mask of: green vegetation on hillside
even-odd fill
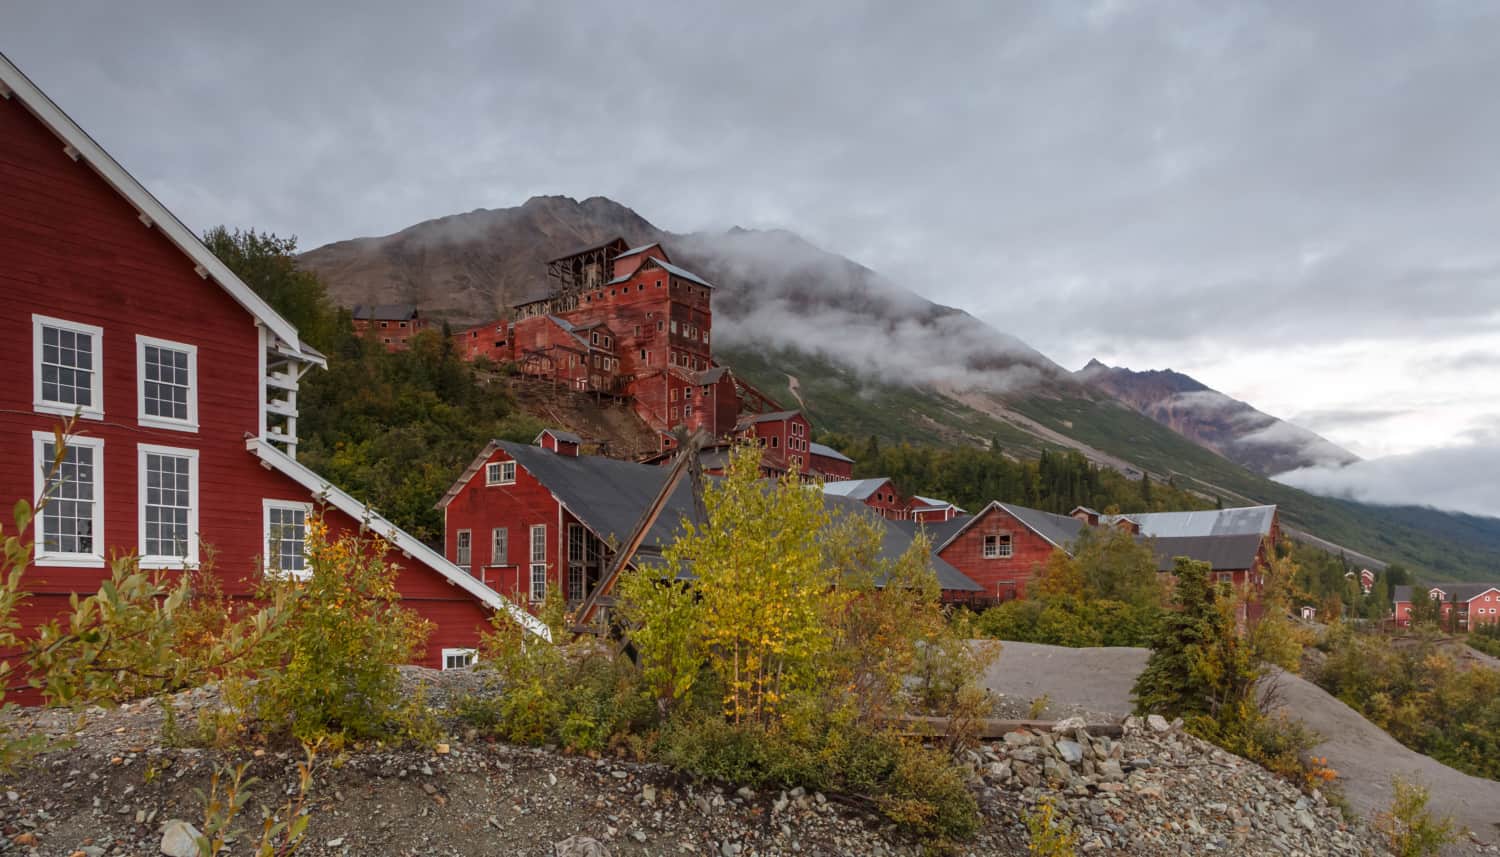
[[[995,499],[1065,515],[1081,504],[1100,511],[1139,512],[1208,509],[1215,505],[1198,495],[1149,480],[1130,480],[1118,472],[1091,464],[1080,452],[1042,450],[1036,460],[1013,460],[993,442],[987,450],[968,446],[933,447],[908,444],[882,445],[873,435],[862,444],[840,435],[821,435],[820,440],[855,459],[855,478],[882,476],[890,478],[904,491],[950,501],[974,513]]]
[[[1329,656],[1313,678],[1322,687],[1359,712],[1407,746],[1466,773],[1500,781],[1500,670],[1457,663],[1450,653],[1438,645],[1436,627],[1424,623],[1413,635],[1394,639],[1385,635],[1354,633],[1343,627],[1322,644]]]
[[[1284,524],[1417,571],[1425,580],[1492,578],[1500,550],[1500,521],[1413,507],[1381,507],[1313,495],[1252,473],[1123,405],[1088,392],[1059,387],[1024,396],[996,397],[1009,409],[1049,429],[1162,476],[1173,478],[1179,487],[1222,499],[1225,505],[1268,503],[1280,506]],[[997,440],[1012,455],[1031,458],[1057,446],[1026,431],[1020,425],[976,410],[928,388],[875,381],[817,355],[786,348],[763,354],[751,347],[718,348],[720,359],[752,383],[794,408],[799,404],[788,388],[787,375],[798,378],[798,391],[817,429],[854,438],[876,437],[883,443],[986,446]]]
[[[305,374],[298,397],[298,459],[335,484],[376,507],[379,512],[426,542],[442,539],[442,514],[432,506],[490,439],[532,440],[542,425],[519,411],[504,387],[488,382],[479,367],[463,360],[443,335],[431,330],[412,338],[409,350],[390,353],[376,341],[354,335],[347,311],[334,307],[317,276],[299,269],[293,256],[296,240],[217,227],[206,234],[205,243],[241,278],[299,329],[304,339],[327,355],[328,369]]]

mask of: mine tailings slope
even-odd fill
[[[1449,815],[1489,845],[1500,841],[1500,782],[1469,776],[1404,746],[1341,701],[1299,676],[1278,671],[1275,677],[1282,707],[1324,739],[1311,753],[1328,758],[1328,765],[1338,771],[1349,804],[1367,819],[1389,807],[1394,775],[1430,786],[1432,809]],[[1002,652],[985,677],[987,688],[1008,697],[1031,699],[1049,696],[1052,704],[1121,716],[1131,713],[1130,688],[1146,664],[1150,650],[1135,648],[1070,648],[1005,641]]]

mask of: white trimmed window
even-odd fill
[[[310,575],[307,558],[307,521],[312,512],[312,503],[292,501],[264,500],[263,505],[263,530],[266,547],[266,570],[268,574],[301,578]]]
[[[984,536],[983,549],[983,557],[987,559],[1008,558],[1012,556],[1012,543],[1010,534],[994,534]]]
[[[33,314],[34,410],[43,413],[71,416],[75,413],[90,419],[103,419],[103,408],[101,362],[102,348],[102,328]]]
[[[471,568],[472,546],[472,534],[470,530],[458,530],[456,534],[455,549],[455,564],[466,571]]]
[[[477,658],[477,650],[470,648],[443,648],[442,653],[442,670],[449,670],[464,669],[473,665]]]
[[[486,467],[486,485],[490,486],[515,484],[516,478],[516,462],[512,461],[488,463]]]
[[[38,514],[36,528],[35,564],[39,566],[67,566],[104,567],[103,533],[103,439],[74,437],[66,440],[64,455],[57,470],[53,472],[53,462],[57,456],[56,437],[50,433],[34,432],[35,495],[47,498],[45,504]]]
[[[198,427],[197,403],[196,346],[136,335],[137,366],[138,420],[141,425],[178,430],[196,431]]]
[[[197,450],[139,444],[138,449],[138,492],[139,526],[138,541],[141,566],[147,568],[182,567],[198,563],[198,514],[199,502]]]
[[[545,600],[547,583],[546,548],[547,530],[546,525],[535,525],[530,528],[530,585],[529,594],[531,602],[539,602]]]
[[[491,566],[503,566],[508,564],[508,532],[506,528],[492,528],[492,537]]]

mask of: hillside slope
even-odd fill
[[[340,302],[414,301],[430,314],[461,324],[498,316],[506,305],[544,291],[544,260],[621,234],[631,243],[662,242],[675,260],[714,282],[714,349],[719,359],[784,403],[806,407],[820,429],[898,441],[987,444],[996,441],[1016,455],[1032,455],[1046,447],[1076,447],[1095,460],[1133,474],[1144,470],[1233,503],[1278,503],[1288,524],[1385,560],[1403,563],[1434,579],[1491,577],[1500,562],[1500,523],[1424,510],[1374,507],[1316,496],[1267,480],[1080,381],[1029,345],[956,309],[932,303],[848,259],[822,250],[789,232],[744,230],[676,235],[659,229],[623,205],[597,196],[580,202],[563,197],[537,197],[516,208],[478,211],[421,223],[390,236],[340,242],[305,253],[300,261],[321,273]]]
[[[1354,463],[1359,457],[1315,433],[1272,416],[1209,387],[1187,375],[1169,370],[1136,371],[1092,360],[1074,376],[1193,441],[1261,475],[1272,476],[1303,467]]]

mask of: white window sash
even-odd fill
[[[85,447],[93,450],[93,493],[91,522],[93,549],[90,553],[54,551],[47,549],[39,532],[35,538],[33,564],[40,567],[77,567],[104,568],[104,440],[99,438],[67,437],[64,445],[71,447]],[[40,498],[46,489],[52,461],[45,453],[46,444],[56,442],[55,434],[37,431],[33,433],[34,487],[33,496]],[[40,531],[43,525],[41,518],[48,513],[45,506],[38,514],[34,527]]]
[[[508,556],[508,528],[493,528],[491,532],[491,566],[503,566],[507,564]]]
[[[181,431],[195,432],[199,429],[197,398],[198,390],[197,349],[194,345],[138,335],[136,339],[136,360],[138,423],[143,426]],[[185,420],[148,414],[146,410],[146,347],[183,352],[187,355],[188,386],[186,403],[187,415]]]
[[[306,555],[306,546],[307,524],[313,513],[313,503],[300,501],[265,499],[263,503],[263,512],[262,543],[265,554],[263,561],[263,573],[297,579],[306,579],[312,575],[312,569]],[[279,546],[275,557],[272,556],[271,541],[273,530],[271,516],[272,510],[291,511],[301,511],[304,516],[303,544],[304,548],[304,564],[302,569],[280,569],[275,565],[279,558]]]
[[[104,415],[102,383],[103,371],[103,327],[32,314],[33,372],[33,409],[38,413],[66,416],[77,414],[84,419],[102,420]],[[90,402],[88,407],[43,399],[42,367],[44,351],[42,328],[45,326],[90,336],[92,340],[93,363],[91,367]]]
[[[441,670],[466,668],[477,661],[477,651],[472,648],[442,648],[441,653]],[[450,667],[450,659],[464,658],[465,662],[461,666],[456,664]]]
[[[175,568],[196,568],[199,561],[199,516],[200,502],[199,479],[199,450],[144,444],[138,444],[137,471],[138,493],[137,515],[138,519],[138,545],[140,567],[148,569]],[[188,537],[185,556],[147,554],[147,548],[148,458],[151,455],[188,459],[189,503],[187,521]]]
[[[536,602],[544,601],[546,597],[546,563],[534,563],[530,565],[529,590],[529,597],[531,601]]]
[[[469,529],[457,530],[455,538],[455,564],[467,571],[472,566],[472,533]]]

